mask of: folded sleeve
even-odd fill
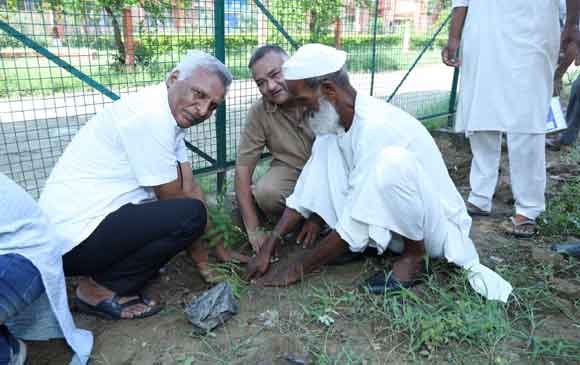
[[[469,5],[469,0],[453,0],[452,2],[452,6],[453,8],[458,7],[468,7]]]
[[[177,155],[176,137],[174,129],[162,120],[150,117],[136,116],[135,118],[125,121],[117,126],[121,143],[126,154],[128,162],[140,186],[152,187],[168,183],[177,179],[177,163],[179,159]]]
[[[184,135],[180,134],[177,139],[178,139],[176,143],[176,155],[177,161],[181,163],[189,161],[187,155],[187,151],[184,139]]]

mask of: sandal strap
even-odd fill
[[[526,217],[526,220],[519,222],[512,216],[511,218],[510,216],[511,223],[512,223],[514,227],[519,227],[527,225],[536,226],[537,224],[535,220]]]

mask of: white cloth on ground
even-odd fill
[[[81,129],[68,146],[53,170],[40,197],[39,203],[61,234],[69,240],[70,245],[63,247],[63,254],[69,251],[89,236],[106,216],[128,203],[137,203],[156,198],[151,187],[171,182],[177,178],[177,162],[186,162],[187,158],[184,140],[185,131],[179,127],[173,117],[168,102],[167,88],[164,82],[144,89],[134,94],[130,94],[107,106],[97,114]]]
[[[507,141],[511,186],[515,202],[516,214],[520,214],[535,220],[545,209],[545,199],[544,194],[546,183],[545,158],[545,134],[527,134],[507,133]],[[497,184],[501,153],[502,137],[502,132],[474,132],[469,138],[473,156],[470,173],[470,181],[471,191],[468,201],[485,211],[491,211],[493,195]]]
[[[490,0],[482,1],[454,0],[454,6],[469,6],[462,33],[461,50],[461,60],[460,89],[456,123],[455,127],[457,131],[465,131],[467,135],[474,131],[496,131],[541,134],[545,133],[545,122],[552,93],[553,73],[557,64],[560,37],[559,20],[559,5],[557,0]]]
[[[28,340],[46,340],[56,337],[64,337],[75,353],[71,364],[86,364],[89,360],[93,342],[92,332],[76,328],[68,306],[65,280],[62,265],[61,247],[69,243],[64,243],[65,239],[58,235],[36,202],[28,194],[5,175],[0,174],[0,241],[0,255],[12,253],[19,254],[31,261],[40,272],[46,292],[28,308],[6,323],[15,336]],[[60,328],[53,328],[56,321]]]
[[[286,205],[306,216],[314,212],[323,218],[348,244],[352,251],[363,251],[368,245],[375,246],[381,253],[389,246],[393,232],[414,240],[424,240],[428,254],[435,257],[442,257],[470,271],[470,284],[476,291],[489,299],[506,301],[512,289],[511,285],[494,272],[479,263],[479,258],[469,235],[471,220],[466,211],[463,200],[449,176],[441,155],[431,136],[419,121],[400,109],[371,97],[360,94],[356,96],[354,120],[348,132],[342,135],[331,135],[317,136],[313,148],[312,155],[303,170],[293,193],[287,200]],[[406,187],[387,191],[389,186]],[[387,169],[397,166],[396,172]],[[436,189],[436,198],[430,189]]]

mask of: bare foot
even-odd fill
[[[76,290],[76,296],[82,301],[92,306],[96,306],[103,301],[112,298],[115,294],[114,292],[98,284],[92,278],[84,277],[79,280],[79,284]],[[143,314],[150,310],[157,305],[153,300],[147,304],[141,303],[129,306],[123,309],[121,316],[122,318],[129,319]],[[131,297],[121,297],[118,303],[123,304],[139,298],[138,296],[133,296]]]
[[[417,258],[411,257],[406,257],[394,262],[392,270],[396,278],[400,281],[404,282],[408,281],[413,280],[422,269],[422,257]]]
[[[215,248],[215,254],[219,261],[223,262],[227,262],[234,261],[244,264],[246,264],[250,261],[250,257],[249,257],[238,252],[233,250],[227,249],[220,242]]]

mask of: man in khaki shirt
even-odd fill
[[[262,97],[253,104],[247,115],[247,121],[241,136],[235,170],[235,190],[242,218],[253,249],[257,252],[268,237],[260,227],[260,218],[271,218],[276,221],[285,208],[285,200],[292,192],[303,166],[310,156],[314,135],[305,119],[303,110],[295,105],[288,91],[281,69],[284,62],[288,57],[285,51],[278,46],[266,45],[255,50],[248,64]],[[252,175],[265,146],[272,155],[272,161],[266,174],[252,187]],[[313,241],[316,232],[305,230],[298,236],[298,240]]]

